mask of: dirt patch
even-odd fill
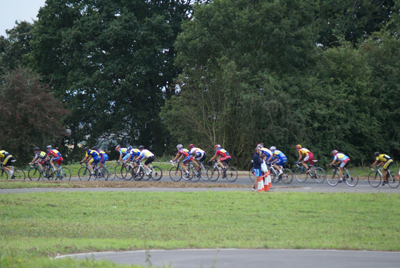
[[[150,181],[146,182],[126,181],[80,181],[58,182],[51,181],[47,182],[40,182],[46,184],[50,184],[49,187],[54,188],[251,188],[251,185],[246,185],[223,183],[197,183],[175,182],[154,182]],[[50,185],[54,183],[56,185]]]

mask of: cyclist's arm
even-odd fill
[[[174,158],[172,161],[176,161],[178,158],[180,154],[178,153]]]
[[[30,161],[29,165],[32,165],[38,158],[36,155],[31,162]]]
[[[335,164],[336,159],[335,161],[335,159],[328,165],[331,166],[334,164]]]
[[[271,155],[266,162],[270,162],[272,160],[273,156],[274,155]]]
[[[372,164],[371,165],[371,166],[375,166],[378,162],[378,160],[377,160]]]
[[[216,157],[217,155],[216,154],[208,161],[213,161]]]
[[[298,161],[299,163],[302,159],[302,155],[303,154],[299,153]]]

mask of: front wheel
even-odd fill
[[[335,171],[337,170],[332,170],[327,173],[327,179],[326,179],[328,184],[333,187],[337,185],[339,182],[339,176],[337,172]]]
[[[130,165],[126,165],[121,168],[121,175],[124,180],[128,181],[132,179],[131,173],[132,171],[132,167]]]
[[[3,169],[2,169],[0,173],[0,179],[3,180],[8,180],[8,172]],[[40,180],[40,177],[39,178]]]
[[[281,178],[284,184],[290,184],[293,180],[293,174],[291,170],[286,168],[283,169],[283,175],[282,173]]]
[[[320,168],[322,167],[318,167],[314,169],[314,180],[318,183],[322,183],[324,182],[326,178],[326,174],[324,170],[324,169]]]
[[[151,170],[151,177],[153,181],[157,181],[161,180],[162,176],[162,172],[161,168],[157,166],[153,166]]]
[[[182,170],[178,167],[173,166],[169,171],[169,175],[171,180],[175,182],[179,182],[182,178]]]
[[[193,167],[192,166],[189,170],[189,177],[190,181],[194,182],[198,182],[200,179],[200,177],[197,170]]]
[[[118,164],[117,166],[116,164],[115,170],[115,174],[118,179],[123,179],[122,172],[122,167],[124,167],[120,164]]]
[[[28,171],[28,178],[31,180],[35,180],[39,181],[41,177],[42,173],[41,175],[40,169],[35,167],[31,167]]]
[[[390,172],[392,173],[390,174],[388,183],[391,188],[397,188],[399,186],[400,182],[400,180],[398,178],[398,174],[394,172]]]
[[[116,175],[116,171],[114,167],[110,166],[106,166],[107,169],[109,174],[108,181],[113,181],[115,179]]]
[[[358,174],[357,176],[356,172],[352,171],[348,171],[348,174],[345,174],[346,178],[346,184],[351,187],[355,187],[357,184],[359,179],[358,178]]]
[[[295,169],[295,176],[298,181],[303,183],[304,182],[306,181],[308,177],[307,170],[305,167],[301,166]]]
[[[78,172],[78,176],[81,181],[87,181],[89,178],[90,171],[89,168],[85,167],[81,167]]]
[[[132,171],[131,174],[132,178],[136,181],[141,181],[142,179],[141,175],[143,175],[143,173],[140,173],[140,169],[139,166],[135,166]]]
[[[375,188],[379,186],[380,185],[382,181],[382,177],[381,174],[380,174],[376,171],[372,171],[369,173],[368,180],[368,181],[370,185],[371,186]]]
[[[227,167],[227,169],[225,173],[226,175],[226,179],[230,182],[235,182],[237,180],[238,176],[238,172],[236,168],[231,166],[229,167]]]

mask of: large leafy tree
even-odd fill
[[[12,153],[18,160],[18,165],[26,165],[27,161],[33,156],[33,146],[39,146],[43,149],[45,145],[49,144],[58,145],[63,143],[59,142],[67,135],[66,129],[61,123],[62,119],[67,113],[61,102],[54,98],[50,92],[48,86],[41,83],[38,75],[26,69],[18,69],[11,71],[6,71],[0,78],[0,147]]]
[[[159,110],[165,99],[171,95],[171,81],[178,74],[180,69],[172,65],[176,53],[173,45],[181,27],[181,22],[190,14],[191,8],[190,1],[181,0],[173,1],[113,0],[47,0],[45,7],[40,9],[31,44],[33,49],[32,55],[32,67],[43,75],[46,82],[50,83],[55,94],[65,102],[71,113],[66,122],[72,132],[73,141],[81,141],[89,133],[92,140],[106,134],[116,133],[119,138],[126,136],[129,143],[141,143],[152,148],[158,154],[162,154],[167,134],[159,118]]]

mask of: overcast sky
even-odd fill
[[[32,23],[32,19],[37,21],[37,15],[40,7],[43,7],[45,4],[45,0],[0,0],[0,35],[6,36],[5,29],[12,29],[15,25],[15,20],[22,21],[27,21]]]

